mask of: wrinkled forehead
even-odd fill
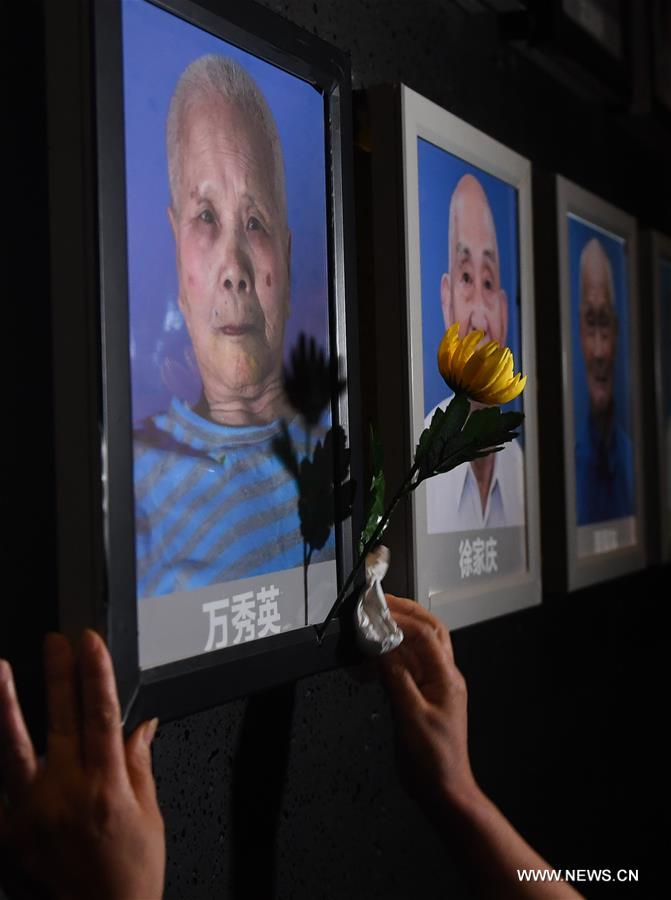
[[[492,213],[486,198],[481,191],[469,190],[463,192],[455,199],[454,214],[451,223],[449,239],[452,258],[456,261],[460,252],[464,251],[477,260],[484,256],[498,270],[499,266],[498,245]]]
[[[234,164],[243,165],[262,188],[274,199],[275,204],[279,205],[275,189],[276,176],[273,149],[266,131],[249,110],[232,100],[203,96],[189,102],[180,126],[182,131],[180,144],[181,150],[178,162],[180,178],[203,158],[224,166],[229,159]]]

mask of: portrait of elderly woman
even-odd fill
[[[161,141],[165,138],[164,184],[148,199],[142,179],[133,172],[134,156],[128,151],[129,178],[138,182],[133,196],[129,185],[129,261],[137,593],[141,600],[301,567],[303,552],[295,482],[274,451],[273,443],[285,421],[296,447],[306,451],[305,425],[287,401],[283,386],[283,364],[298,330],[305,330],[328,348],[325,202],[313,204],[312,220],[322,218],[319,228],[300,210],[294,215],[299,233],[313,232],[313,247],[302,245],[297,268],[287,197],[287,164],[277,120],[259,82],[239,60],[247,54],[209,51],[193,57],[167,89]],[[167,238],[158,267],[147,266],[149,242],[158,227]],[[155,99],[129,112],[144,128],[142,115],[161,115]],[[335,559],[334,535],[313,557],[314,564]],[[162,220],[140,226],[150,201],[154,217],[159,208]],[[147,179],[155,176],[145,143],[142,150]],[[326,421],[309,433],[312,447],[330,423]],[[300,184],[296,171],[302,161],[292,160],[293,185]],[[315,254],[314,241],[322,239],[323,253]],[[299,201],[312,202],[306,188]],[[283,92],[268,80],[277,97]]]

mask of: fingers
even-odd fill
[[[448,629],[433,615],[417,603],[413,601],[391,595],[386,595],[387,601],[392,614],[403,630],[408,646],[414,645],[420,647],[422,652],[424,652],[423,644],[428,644],[436,641],[449,664],[454,664],[454,657],[452,645]]]
[[[76,669],[74,655],[68,639],[63,634],[51,633],[46,636],[44,646],[44,656],[48,718],[47,759],[49,765],[66,765],[79,761],[80,753],[78,722],[78,704],[76,684]]]
[[[101,771],[107,776],[114,775],[123,778],[125,771],[125,757],[122,732],[121,714],[111,658],[102,638],[89,628],[82,633],[79,648],[79,659],[82,694],[82,729],[84,766],[88,772]]]
[[[405,648],[400,660],[409,670],[418,687],[427,698],[434,702],[442,699],[449,686],[451,672],[453,667],[447,658],[443,647],[431,626],[414,623],[414,631],[411,623],[401,616],[398,622],[405,634]]]
[[[156,787],[152,769],[151,746],[158,724],[158,719],[154,718],[139,725],[127,741],[125,749],[126,763],[132,787],[141,806],[146,809],[157,805]]]
[[[424,666],[422,649],[421,645],[418,646],[413,629],[413,623],[409,623],[409,631],[407,635],[403,630],[404,637],[402,642],[397,649],[386,654],[382,658],[384,665],[388,662],[397,666],[402,666],[408,669],[416,682],[422,681],[423,676]],[[399,615],[396,620],[398,625],[402,628],[403,616]]]
[[[452,690],[463,680],[455,665],[448,630],[430,613],[412,601],[387,595],[387,600],[392,614],[404,633],[404,639],[399,648],[384,657],[381,666],[387,687],[392,693],[392,699],[396,699],[393,692],[403,690],[402,700],[410,696],[406,685],[389,677],[390,669],[404,669],[427,705],[441,705],[447,702]]]
[[[413,637],[424,635],[429,636],[425,626],[433,630],[450,662],[455,662],[451,640],[448,629],[431,613],[415,601],[386,594],[386,599],[393,616],[398,621],[397,616],[402,616],[407,628]]]
[[[37,759],[17,698],[11,668],[6,661],[0,659],[0,781],[4,783],[9,803],[16,802],[23,792],[30,784],[34,778],[37,770]]]

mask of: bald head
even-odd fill
[[[459,181],[451,197],[449,210],[448,257],[449,270],[441,278],[441,302],[446,328],[458,320],[461,337],[472,330],[483,330],[486,340],[495,340],[502,344],[507,341],[508,309],[506,293],[500,286],[500,264],[498,242],[492,212],[484,189],[476,177],[467,173]]]
[[[587,242],[582,251],[579,264],[580,276],[580,304],[584,307],[590,292],[597,290],[602,292],[606,306],[611,313],[615,314],[614,299],[614,283],[611,263],[602,244],[597,238],[593,237]]]
[[[498,245],[492,212],[486,195],[479,181],[472,174],[466,174],[459,181],[451,197],[449,206],[448,259],[449,270],[452,271],[454,261],[457,257],[457,248],[459,241],[460,222],[468,215],[481,219],[481,228],[486,235],[492,251],[493,257],[498,264]]]

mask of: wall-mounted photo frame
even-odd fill
[[[450,394],[438,371],[436,357],[441,335],[455,320],[461,322],[461,336],[476,328],[513,351],[517,368],[530,374],[526,390],[508,407],[525,412],[525,421],[518,437],[499,452],[426,481],[414,494],[414,545],[416,597],[454,628],[540,602],[539,515],[538,510],[532,231],[531,218],[531,165],[525,159],[406,87],[401,90],[405,176],[405,216],[409,375],[411,386],[411,432],[416,441],[437,407],[450,401]]]
[[[153,714],[167,719],[335,664],[342,658],[337,620],[320,643],[314,627],[325,619],[352,564],[352,528],[360,524],[360,513],[336,527],[311,555],[306,579],[297,482],[275,445],[286,425],[299,459],[325,440],[329,427],[343,426],[353,448],[351,471],[358,483],[357,341],[352,272],[350,73],[343,54],[259,7],[229,4],[223,10],[187,0],[71,0],[47,13],[54,329],[54,368],[59,502],[60,622],[65,630],[93,624],[105,634],[115,663],[126,724]],[[301,333],[323,350],[330,370],[331,400],[320,421],[307,426],[285,392],[282,374]],[[80,125],[67,131],[62,122],[80,118]]]
[[[445,330],[455,321],[461,321],[463,334],[476,328],[513,350],[516,369],[530,374],[524,394],[510,405],[527,416],[517,438],[500,452],[424,482],[415,492],[392,541],[392,562],[412,548],[411,561],[403,587],[454,629],[541,602],[537,458],[530,162],[406,87],[371,90],[366,99],[370,121],[375,248],[376,333],[383,337],[378,365],[376,422],[380,423],[386,459],[400,457],[407,472],[419,437],[437,406],[445,406],[451,397],[437,367],[437,350]],[[400,363],[389,367],[389,354]],[[397,202],[395,211],[389,207],[393,195]],[[396,484],[388,475],[389,491]]]
[[[654,326],[653,331],[654,337],[655,407],[657,423],[657,458],[659,462],[659,476],[655,493],[658,499],[660,554],[663,562],[671,561],[671,273],[671,238],[658,232],[652,232],[648,246],[650,251],[648,262],[652,276]]]
[[[642,417],[637,278],[637,226],[633,217],[558,175],[556,187],[564,404],[563,413],[567,590],[577,589],[643,568],[646,558],[644,495],[642,480]]]

